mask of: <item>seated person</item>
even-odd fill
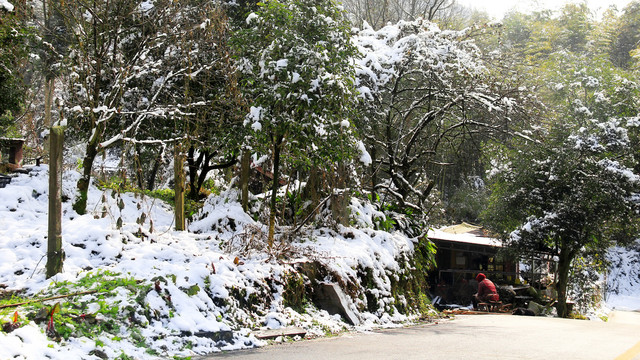
[[[479,273],[476,277],[476,281],[478,281],[478,290],[476,294],[474,294],[472,298],[473,308],[476,309],[479,302],[499,302],[499,296],[496,289],[494,284],[491,280],[487,279],[483,273]]]

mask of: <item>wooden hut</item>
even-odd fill
[[[24,139],[14,138],[4,138],[0,137],[0,173],[4,173],[16,171],[22,167],[23,155],[23,151]]]

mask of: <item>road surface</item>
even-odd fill
[[[447,320],[434,324],[376,331],[367,333],[350,333],[337,337],[295,342],[254,349],[215,354],[195,359],[232,359],[236,360],[265,359],[291,360],[295,359],[318,360],[364,359],[368,360],[389,359],[407,360],[416,359],[436,359],[440,360],[455,359],[550,359],[601,360],[605,359],[620,360],[640,360],[640,312],[611,312],[609,322],[562,319],[558,318],[517,316],[500,314],[490,315],[457,315],[454,320]]]

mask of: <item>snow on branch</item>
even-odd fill
[[[14,8],[14,4],[13,6],[11,3],[6,0],[0,0],[0,9],[4,8],[6,10],[10,12],[13,12]]]
[[[125,138],[125,134],[130,133],[133,129],[137,129],[144,120],[149,116],[160,117],[166,116],[166,108],[152,108],[156,103],[158,96],[161,94],[169,80],[180,75],[185,73],[187,69],[182,69],[175,72],[171,71],[167,74],[156,88],[155,92],[145,111],[139,113],[135,120],[126,128],[116,135],[100,143],[98,148],[106,148]]]

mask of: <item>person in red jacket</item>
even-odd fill
[[[476,277],[476,281],[478,282],[478,289],[477,293],[473,295],[472,301],[474,309],[477,309],[477,304],[480,302],[495,302],[499,301],[499,296],[496,289],[495,284],[491,280],[487,279],[483,273],[479,273]]]

